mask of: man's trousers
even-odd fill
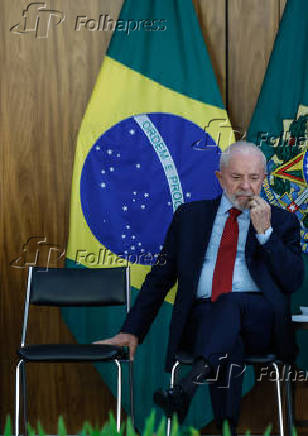
[[[193,353],[195,358],[202,357],[209,363],[214,370],[214,381],[209,385],[210,389],[212,405],[216,422],[219,426],[223,419],[229,419],[236,427],[239,418],[242,384],[245,368],[243,362],[246,355],[264,354],[272,352],[272,343],[274,316],[271,304],[266,299],[262,293],[254,292],[232,292],[227,294],[223,294],[213,303],[209,299],[197,299],[186,326],[183,341],[184,348]]]

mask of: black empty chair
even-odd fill
[[[29,267],[27,291],[25,299],[24,320],[20,347],[17,352],[19,359],[16,369],[15,416],[15,435],[19,436],[20,392],[20,378],[22,378],[23,390],[24,420],[25,434],[27,430],[26,363],[35,362],[47,363],[56,362],[66,363],[87,362],[108,362],[113,361],[117,367],[117,429],[120,430],[121,416],[121,396],[122,392],[121,385],[121,362],[129,363],[130,411],[132,421],[134,421],[133,398],[133,362],[129,360],[128,350],[123,347],[107,345],[83,344],[26,344],[26,339],[30,305],[43,306],[126,306],[127,313],[130,308],[130,291],[129,268],[95,268],[91,269],[69,268],[50,268],[46,269]]]

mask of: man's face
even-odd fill
[[[245,153],[238,151],[234,151],[230,157],[227,166],[223,166],[221,170],[216,172],[216,175],[226,195],[235,207],[241,210],[248,209],[249,205],[249,201],[252,197],[260,194],[261,187],[265,176],[264,166],[260,156],[255,153]]]

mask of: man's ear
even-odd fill
[[[220,171],[216,171],[215,174],[220,184],[221,185],[222,185],[221,181],[222,179],[222,175]]]

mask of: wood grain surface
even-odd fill
[[[9,30],[12,26],[22,21],[22,12],[30,2],[23,0],[2,0],[0,4],[0,33],[1,39],[0,62],[0,131],[1,137],[0,160],[1,179],[0,188],[0,237],[2,249],[0,253],[1,284],[0,357],[0,434],[3,428],[5,416],[13,413],[15,352],[20,340],[26,279],[25,263],[31,264],[38,255],[38,265],[46,264],[50,247],[54,248],[50,261],[51,266],[63,265],[63,252],[67,243],[71,181],[77,133],[112,33],[84,30],[74,31],[77,15],[96,19],[101,13],[117,19],[123,0],[55,0],[46,2],[48,8],[60,11],[66,16],[62,25],[51,26],[47,38],[36,38],[33,32],[18,35]],[[286,0],[228,0],[228,24],[226,20],[225,0],[193,0],[225,103],[228,83],[228,105],[232,123],[243,136],[247,128],[257,99],[281,16]],[[93,423],[103,423],[107,417],[110,407],[114,408],[115,401],[92,365],[33,365],[29,370],[28,378],[30,423],[35,424],[39,418],[48,434],[56,434],[56,416],[63,414],[70,434],[77,432],[86,418]],[[249,427],[253,433],[263,432],[268,422],[273,422],[277,432],[274,385],[268,381],[256,386],[243,401],[240,425],[240,432]],[[34,322],[30,332],[34,338],[49,341],[69,342],[74,340],[63,321],[58,309],[34,314]],[[307,390],[298,385],[296,400],[297,419],[307,419]],[[228,44],[228,78],[226,74],[226,39]],[[218,433],[213,423],[206,430],[212,433]]]

